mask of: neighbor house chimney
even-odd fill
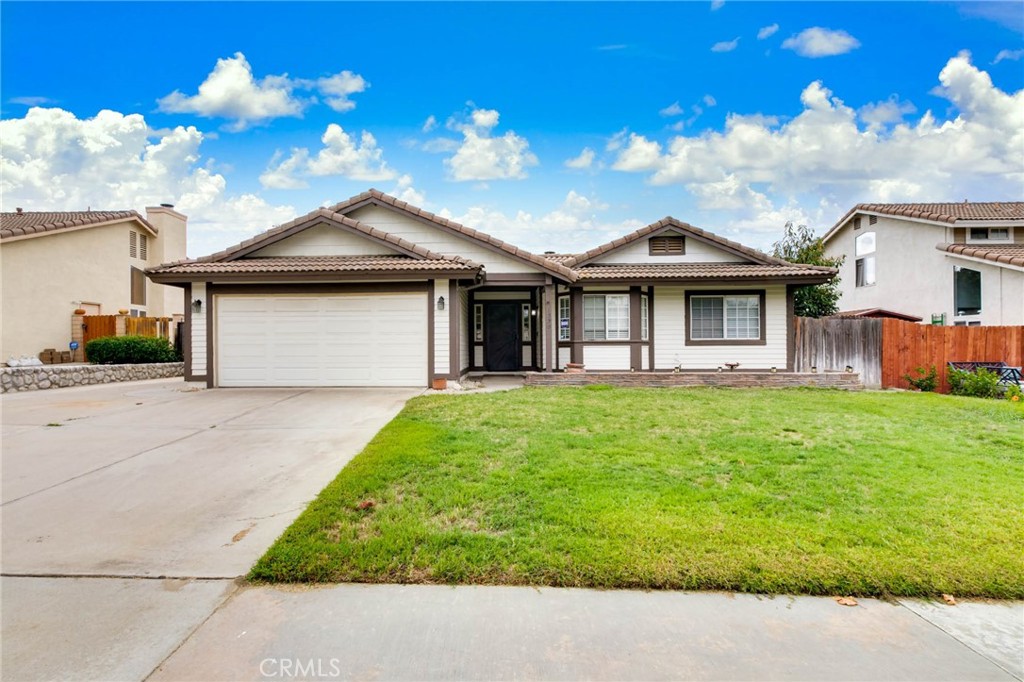
[[[22,207],[16,207],[16,213],[19,214],[19,215],[23,213],[23,211]]]
[[[149,251],[148,266],[153,267],[165,263],[179,261],[186,258],[187,236],[187,217],[174,209],[172,204],[163,204],[146,208],[146,220],[159,231]],[[183,314],[183,299],[180,288],[168,286],[158,286],[162,292],[156,296],[161,302],[159,311],[154,305],[149,305],[148,315],[153,316],[170,316],[176,314]]]

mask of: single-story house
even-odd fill
[[[2,289],[0,295],[3,322],[0,340],[0,359],[36,355],[48,347],[66,351],[72,338],[72,312],[80,308],[90,315],[113,315],[125,308],[132,316],[169,317],[183,313],[181,295],[179,290],[149,281],[145,274],[147,268],[186,257],[187,218],[168,204],[146,208],[146,217],[133,210],[44,211],[16,211],[0,213],[0,260],[2,264]]]
[[[827,282],[834,269],[788,263],[669,217],[582,254],[534,254],[371,189],[332,207],[317,210],[218,253],[153,268],[147,273],[154,282],[183,287],[186,306],[186,379],[206,382],[208,386],[429,386],[436,377],[457,380],[469,372],[556,371],[580,362],[589,370],[658,371],[706,369],[737,361],[745,369],[788,368],[793,362],[793,292],[796,287]]]

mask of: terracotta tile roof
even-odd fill
[[[958,202],[956,203],[864,203],[858,204],[848,211],[826,234],[822,239],[827,240],[856,213],[863,212],[873,213],[945,223],[952,225],[964,221],[1024,221],[1024,202]]]
[[[914,322],[919,322],[923,319],[917,316],[901,313],[880,308],[867,308],[839,312],[829,317],[844,318],[891,318]]]
[[[568,254],[548,253],[544,253],[542,258],[555,262],[560,263],[564,263],[569,260],[576,258],[578,254]]]
[[[463,271],[469,273],[479,270],[479,266],[462,259],[450,259],[442,258],[422,259],[398,255],[382,255],[378,256],[296,256],[248,258],[229,261],[187,261],[155,267],[146,271],[150,274],[207,274],[211,275],[226,274],[321,273],[368,273],[405,272],[420,273]]]
[[[386,205],[433,223],[441,227],[496,248],[519,260],[530,263],[547,272],[572,282],[576,279],[575,272],[562,264],[519,248],[485,233],[462,225],[407,203],[375,189],[370,190],[331,207],[331,210],[337,213],[346,213],[371,202]]]
[[[666,218],[639,229],[634,232],[580,254],[565,262],[566,266],[575,268],[594,259],[666,228],[674,228],[688,235],[718,246],[726,250],[750,259],[756,263],[783,265],[794,265],[738,243],[724,238],[671,217]],[[798,265],[794,267],[807,267]]]
[[[998,264],[1006,264],[1024,268],[1024,244],[997,244],[989,245],[967,244],[944,244],[936,245],[938,250],[957,255],[961,255],[991,261]]]
[[[0,239],[7,239],[94,225],[121,220],[135,219],[153,234],[157,235],[157,229],[137,212],[133,210],[116,211],[43,212],[8,212],[0,213]]]
[[[431,260],[449,260],[470,265],[477,269],[479,265],[461,257],[441,255],[401,238],[327,209],[321,208],[271,229],[229,248],[211,255],[194,259],[194,262],[208,262],[231,261],[239,259],[247,254],[267,246],[284,237],[293,230],[323,222],[339,224],[374,240],[391,246],[409,255]]]
[[[699,263],[678,263],[674,264],[605,264],[588,265],[578,269],[580,281],[597,280],[635,280],[639,281],[658,280],[735,279],[735,280],[775,278],[805,279],[826,281],[837,271],[832,268],[791,264]]]

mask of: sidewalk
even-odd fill
[[[155,680],[370,679],[395,680],[662,680],[666,679],[735,680],[764,679],[807,680],[1010,680],[1024,678],[1024,603],[962,603],[956,606],[916,601],[897,604],[867,599],[850,608],[828,598],[755,596],[714,593],[649,592],[513,587],[461,587],[346,584],[320,587],[247,587],[236,592],[149,679]]]

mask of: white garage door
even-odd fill
[[[294,296],[217,296],[216,303],[217,385],[227,387],[258,386],[425,386],[427,382],[427,305],[425,293]]]

